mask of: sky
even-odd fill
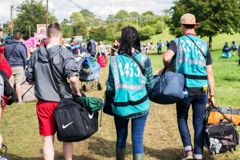
[[[70,2],[71,1],[75,2],[77,4],[81,7],[85,9],[87,9],[94,13],[96,15],[104,19],[106,19],[109,14],[114,14],[118,12],[119,10],[123,9],[129,11],[136,11],[142,13],[149,10],[153,11],[156,14],[162,14],[162,10],[169,9],[173,4],[173,0],[49,0],[49,10],[57,17],[59,21],[61,21],[65,18],[69,18],[72,12],[75,12],[81,10],[77,6]],[[0,14],[0,23],[6,22],[6,21],[10,20],[10,6],[12,2],[14,3],[15,7],[20,4],[21,4],[23,0],[0,0],[0,7],[1,5]],[[18,12],[14,11],[14,17],[16,17],[17,13]],[[47,0],[42,0],[45,1]]]

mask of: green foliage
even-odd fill
[[[143,40],[150,39],[150,37],[154,35],[156,32],[155,28],[154,28],[150,26],[146,26],[142,28],[140,32],[141,38]]]
[[[101,41],[105,40],[106,34],[107,33],[105,28],[101,27],[97,28],[92,28],[90,32],[89,33],[89,38],[93,39],[97,41]]]
[[[70,21],[69,21],[66,19],[65,18],[61,24],[61,27],[63,35],[64,38],[68,38],[73,37],[73,29],[71,25],[70,26]]]
[[[114,15],[109,15],[105,22],[97,17],[91,12],[87,10],[82,10],[78,12],[73,12],[70,17],[70,20],[65,20],[68,25],[62,23],[62,27],[64,27],[63,31],[68,33],[63,33],[64,37],[72,35],[82,35],[86,39],[90,37],[96,40],[101,40],[112,41],[119,38],[120,36],[121,29],[126,26],[131,26],[135,27],[139,32],[140,30],[143,40],[149,39],[152,35],[161,33],[165,26],[163,17],[156,15],[152,12],[148,11],[142,14],[135,11],[131,12],[128,12],[124,10],[121,10]],[[71,31],[69,24],[71,24]]]
[[[240,27],[239,29],[240,23],[239,19],[240,17],[240,2],[236,0],[216,0],[212,1],[198,0],[179,0],[174,2],[174,6],[169,10],[169,14],[173,17],[167,22],[170,29],[171,34],[179,36],[180,34],[181,36],[180,25],[180,18],[183,14],[187,13],[191,13],[195,15],[197,20],[200,24],[198,28],[197,29],[197,34],[201,36],[206,36],[210,38],[220,33],[228,33],[232,34],[240,31]]]
[[[37,32],[36,31],[36,25],[39,24],[44,24],[45,22],[45,16],[46,10],[42,0],[38,1],[39,0],[26,0],[18,6],[17,7],[18,14],[16,19],[14,21],[14,30],[20,31],[24,33],[25,35],[25,36],[29,34],[29,25],[31,28],[31,33]],[[48,22],[51,23],[55,22],[58,20],[50,13],[48,13]]]

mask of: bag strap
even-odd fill
[[[6,145],[4,144],[3,143],[1,147],[5,149],[4,156],[6,159],[7,157],[7,149],[8,149]]]
[[[186,35],[186,37],[188,37],[194,44],[199,50],[202,54],[205,59],[206,59],[206,57],[203,52],[200,48],[194,41],[190,36]]]
[[[50,59],[48,50],[44,47],[46,51],[48,54],[47,58],[49,62],[50,70],[53,78],[55,82],[57,82],[57,79],[54,73],[53,68],[53,59]],[[63,97],[61,93],[60,86],[59,87],[57,83],[54,83],[56,86],[56,87],[58,94],[62,100]]]
[[[8,57],[7,58],[8,61],[10,57],[13,53],[16,47],[19,43],[17,43],[13,48],[10,53]]]
[[[143,75],[144,75],[145,72],[143,67],[141,63],[132,55],[133,56],[130,56],[133,60],[139,67]]]

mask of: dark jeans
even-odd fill
[[[204,139],[203,135],[204,131],[204,126],[203,122],[204,118],[205,110],[207,102],[207,95],[205,94],[206,95],[190,96],[182,101],[177,103],[177,114],[178,126],[182,141],[185,148],[185,150],[187,150],[191,149],[191,139],[189,130],[187,122],[188,120],[188,113],[190,106],[191,104],[192,106],[193,112],[193,116],[194,136],[194,155],[202,155],[203,151]]]
[[[133,154],[144,153],[143,144],[143,138],[145,123],[147,119],[148,114],[145,115],[145,116],[137,118],[134,118],[131,120],[132,124],[131,129],[132,127],[132,140],[133,150]],[[117,134],[117,139],[116,148],[123,149],[121,148],[126,148],[126,143],[128,132],[128,125],[129,119],[122,119],[115,117],[114,116],[116,130]]]

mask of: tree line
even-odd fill
[[[209,37],[210,46],[213,37],[221,33],[233,34],[240,31],[240,0],[214,0],[210,1],[200,0],[176,0],[171,8],[165,12],[165,16],[161,16],[154,14],[151,10],[141,14],[135,11],[131,12],[124,10],[118,11],[115,15],[111,14],[106,20],[101,19],[93,13],[86,9],[81,10],[78,12],[73,12],[69,18],[62,21],[61,24],[63,32],[63,36],[69,38],[76,35],[82,35],[85,39],[92,38],[98,40],[107,40],[111,41],[120,37],[121,28],[127,25],[135,26],[139,30],[142,40],[150,39],[152,35],[159,34],[167,27],[169,28],[171,34],[177,36],[181,35],[180,25],[179,23],[181,15],[188,12],[194,14],[199,24],[196,33],[202,37],[204,36]],[[18,12],[17,17],[14,21],[15,30],[20,30],[25,33],[29,33],[29,26],[31,26],[31,32],[36,32],[36,24],[45,23],[46,10],[42,0],[26,0],[16,8]],[[49,19],[49,23],[58,21],[57,19],[50,11],[48,14]]]

